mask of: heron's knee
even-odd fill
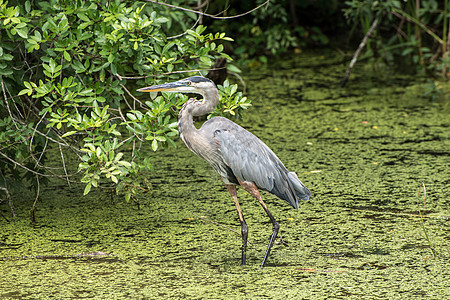
[[[242,237],[245,239],[247,239],[248,235],[248,227],[246,223],[244,222],[241,223],[241,227]]]
[[[279,223],[275,221],[274,220],[273,226],[273,230],[277,232],[278,232],[278,231],[280,227]]]

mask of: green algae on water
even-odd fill
[[[450,235],[449,108],[445,101],[423,98],[421,80],[400,75],[369,72],[370,66],[358,66],[344,89],[337,87],[345,69],[338,54],[330,51],[305,53],[270,68],[247,72],[247,92],[253,103],[240,123],[269,145],[291,171],[295,171],[313,194],[311,201],[301,202],[298,212],[267,192],[262,196],[282,228],[265,269],[259,267],[272,230],[270,222],[258,202],[240,189],[238,194],[249,229],[248,265],[240,267],[240,227],[233,201],[212,169],[178,142],[178,147],[154,153],[147,149],[155,164],[155,171],[148,175],[155,191],[141,196],[139,207],[118,197],[110,197],[98,191],[83,198],[81,186],[62,187],[55,183],[46,188],[37,211],[38,224],[32,228],[27,218],[30,200],[26,196],[16,199],[16,209],[21,217],[13,224],[0,219],[0,299],[80,299],[84,298],[105,299],[363,299],[442,299],[450,297],[448,281],[450,277],[449,248]],[[422,181],[427,187],[426,207],[420,207],[424,225],[439,257],[433,258],[423,231],[416,195]],[[111,255],[85,256],[79,254],[98,252]],[[5,216],[9,209],[3,202],[0,208]]]

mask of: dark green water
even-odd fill
[[[266,268],[259,268],[271,231],[271,224],[256,200],[241,190],[238,195],[250,230],[247,266],[240,266],[241,244],[239,224],[232,199],[213,170],[178,142],[178,147],[152,154],[156,170],[149,176],[155,191],[150,195],[142,195],[140,209],[118,198],[95,192],[83,198],[81,186],[52,185],[43,192],[37,215],[38,223],[34,228],[29,225],[28,210],[33,199],[25,196],[16,200],[16,208],[21,217],[13,224],[0,219],[0,299],[84,299],[165,299],[169,298],[210,299],[443,299],[450,297],[450,140],[450,106],[446,99],[430,100],[423,97],[424,85],[409,77],[384,74],[385,70],[359,65],[345,89],[337,88],[345,69],[340,57],[334,52],[300,54],[294,59],[269,68],[250,71],[245,77],[248,95],[254,102],[240,123],[265,141],[291,170],[295,171],[314,194],[309,202],[302,202],[298,211],[268,193],[262,194],[268,206],[281,225],[280,237],[273,249]],[[417,203],[417,191],[422,182],[427,186],[426,202]],[[104,252],[112,255],[85,256],[80,253]],[[0,207],[6,216],[9,208],[3,203]],[[434,258],[430,243],[438,256]]]

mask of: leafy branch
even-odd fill
[[[223,33],[208,33],[206,26],[201,25],[185,30],[181,37],[168,41],[167,34],[179,30],[190,16],[186,13],[180,15],[178,11],[168,11],[159,5],[139,2],[131,4],[105,0],[68,2],[59,0],[35,3],[28,0],[21,5],[11,6],[0,0],[0,77],[3,97],[0,103],[0,171],[7,176],[0,184],[6,186],[6,181],[26,179],[39,191],[45,177],[63,178],[69,182],[85,183],[84,194],[99,186],[114,184],[117,193],[124,193],[126,201],[134,198],[137,193],[152,190],[146,175],[152,168],[151,160],[139,151],[143,144],[148,142],[153,151],[169,145],[175,146],[177,112],[186,100],[187,96],[172,94],[155,95],[143,100],[133,93],[135,86],[145,86],[179,78],[186,72],[205,75],[219,58],[233,61],[224,51],[223,41],[233,41]],[[217,113],[236,115],[250,103],[234,86],[232,93],[227,89],[222,90],[222,106]],[[65,162],[72,158],[80,160],[77,168]]]

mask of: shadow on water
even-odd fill
[[[423,86],[418,79],[393,74],[359,65],[345,89],[337,88],[346,68],[337,52],[324,51],[302,54],[266,69],[250,71],[246,74],[247,91],[254,104],[239,122],[269,145],[290,170],[295,171],[313,194],[310,201],[302,203],[298,211],[291,209],[287,204],[267,193],[262,196],[282,228],[265,270],[259,268],[271,231],[271,224],[257,202],[240,189],[238,194],[249,228],[248,266],[240,266],[240,228],[233,202],[213,170],[178,142],[178,147],[154,153],[147,149],[155,164],[155,173],[149,174],[154,190],[151,195],[141,195],[139,207],[97,191],[83,198],[81,186],[61,187],[57,183],[44,191],[38,212],[38,225],[31,228],[26,217],[30,200],[26,194],[15,202],[21,217],[16,223],[0,222],[0,299],[70,298],[117,298],[260,299],[329,299],[411,299],[419,297],[441,299],[450,297],[449,230],[450,181],[449,106],[445,100],[431,101],[422,96]],[[417,190],[423,181],[427,189],[426,203],[417,200]],[[430,245],[435,249],[439,257],[433,258]],[[427,229],[429,241],[425,236],[422,225]],[[7,206],[0,207],[7,214]]]

